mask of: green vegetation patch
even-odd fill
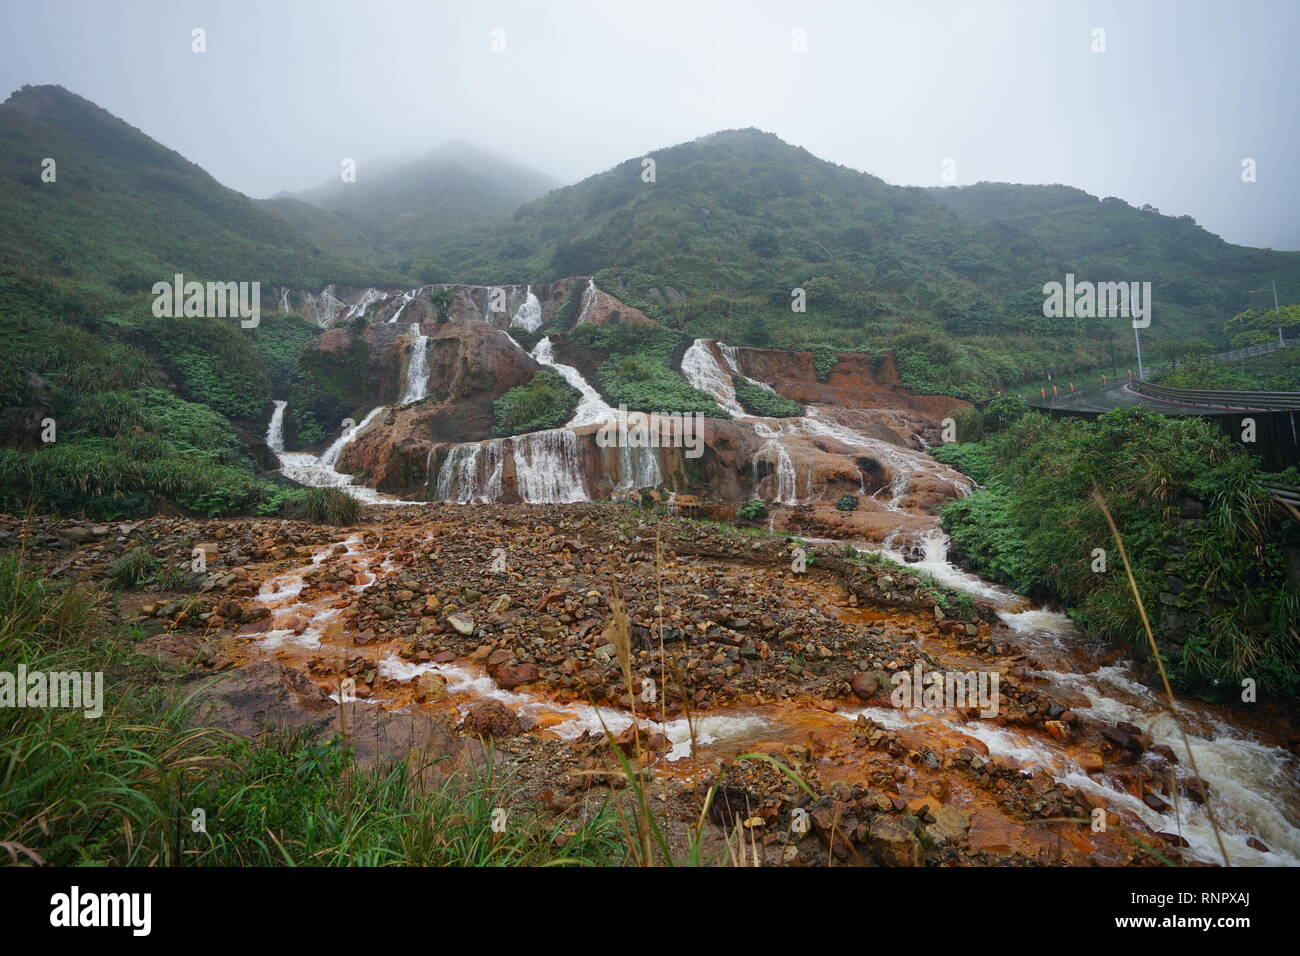
[[[501,437],[560,427],[570,420],[581,398],[579,390],[568,384],[553,368],[541,368],[527,384],[513,388],[493,402],[494,434]]]
[[[742,375],[735,378],[735,391],[737,400],[750,414],[767,417],[795,417],[802,416],[805,410],[803,405],[769,389],[763,388]]]
[[[1025,414],[973,445],[952,445],[934,450],[936,458],[964,468],[987,488],[943,508],[944,527],[973,570],[1020,591],[1060,600],[1085,629],[1141,651],[1147,641],[1117,550],[1091,492],[1094,486],[1102,493],[1122,534],[1143,602],[1163,643],[1170,674],[1180,685],[1205,694],[1246,678],[1293,695],[1300,689],[1300,650],[1289,630],[1300,617],[1300,589],[1288,576],[1287,554],[1300,546],[1300,529],[1292,519],[1278,519],[1262,489],[1258,461],[1208,423],[1196,418],[1166,418],[1135,408],[1113,411],[1092,422]],[[1096,548],[1106,552],[1106,570],[1095,570]]]

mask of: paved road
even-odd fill
[[[1029,404],[1037,408],[1070,410],[1084,412],[1105,412],[1118,408],[1139,405],[1170,416],[1205,415],[1209,414],[1228,415],[1241,410],[1260,410],[1247,408],[1231,409],[1220,406],[1205,406],[1175,401],[1150,398],[1133,392],[1126,378],[1106,386],[1090,386],[1043,400],[1030,399]],[[1218,354],[1208,358],[1221,361],[1239,361],[1274,351],[1284,346],[1268,344]],[[1287,347],[1296,347],[1300,342],[1291,339]],[[1168,363],[1151,368],[1168,368]]]
[[[1053,397],[1049,395],[1047,401],[1037,400],[1029,402],[1034,407],[1085,412],[1104,412],[1119,408],[1139,405],[1168,416],[1182,416],[1229,415],[1236,414],[1238,410],[1149,398],[1133,391],[1126,380],[1103,387],[1091,387]]]

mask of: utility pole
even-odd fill
[[[1275,306],[1275,317],[1278,323],[1279,347],[1285,347],[1285,341],[1283,337],[1282,329],[1280,319],[1280,308],[1278,303],[1278,299],[1276,291],[1276,283],[1274,278],[1271,282],[1271,284]]]
[[[1279,302],[1276,290],[1276,283],[1275,279],[1271,281],[1271,289],[1274,300],[1275,308],[1275,315],[1277,322],[1277,328],[1279,340],[1279,347],[1285,347],[1285,341],[1283,336],[1280,318],[1280,309]],[[1250,290],[1254,293],[1269,291],[1266,287],[1258,290]]]
[[[1140,333],[1138,328],[1135,324],[1133,327],[1135,336],[1135,340],[1137,351],[1137,360],[1139,368],[1138,375],[1139,382],[1145,379],[1140,343]]]

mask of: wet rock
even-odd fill
[[[854,694],[863,700],[868,700],[874,696],[879,688],[879,682],[875,674],[859,672],[851,678],[851,687]]]
[[[971,819],[970,814],[953,806],[945,805],[934,812],[934,822],[926,828],[928,835],[937,843],[960,839],[965,836],[971,826]]]
[[[493,699],[486,699],[471,706],[465,716],[462,726],[468,733],[488,737],[507,737],[516,735],[522,732],[521,724],[516,714],[500,701]]]
[[[503,665],[491,673],[499,687],[508,690],[512,690],[522,685],[537,681],[539,677],[539,670],[536,664],[529,663],[511,664]]]
[[[446,619],[459,634],[466,636],[474,634],[475,624],[473,618],[468,615],[458,612],[447,615]]]
[[[903,816],[889,815],[877,817],[870,825],[866,838],[867,848],[879,865],[912,867],[924,865],[924,851],[911,826]]]
[[[417,702],[435,702],[445,700],[448,696],[446,679],[442,675],[435,672],[423,672],[416,678],[414,695]]]

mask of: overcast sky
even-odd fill
[[[1167,0],[1104,2],[724,2],[720,0],[554,0],[550,2],[419,0],[0,0],[0,96],[24,84],[57,83],[87,97],[251,197],[304,188],[337,176],[342,157],[368,158],[421,151],[449,139],[465,139],[571,182],[652,150],[723,128],[759,126],[820,156],[901,184],[939,185],[944,159],[954,159],[957,182],[1061,183],[1187,215],[1234,243],[1300,249],[1300,55],[1300,2]],[[207,53],[191,52],[191,30],[206,30]],[[1241,181],[1246,157],[1257,163],[1257,182]],[[1097,29],[1104,30],[1105,52],[1092,52]],[[806,37],[806,52],[794,52],[796,29]]]

